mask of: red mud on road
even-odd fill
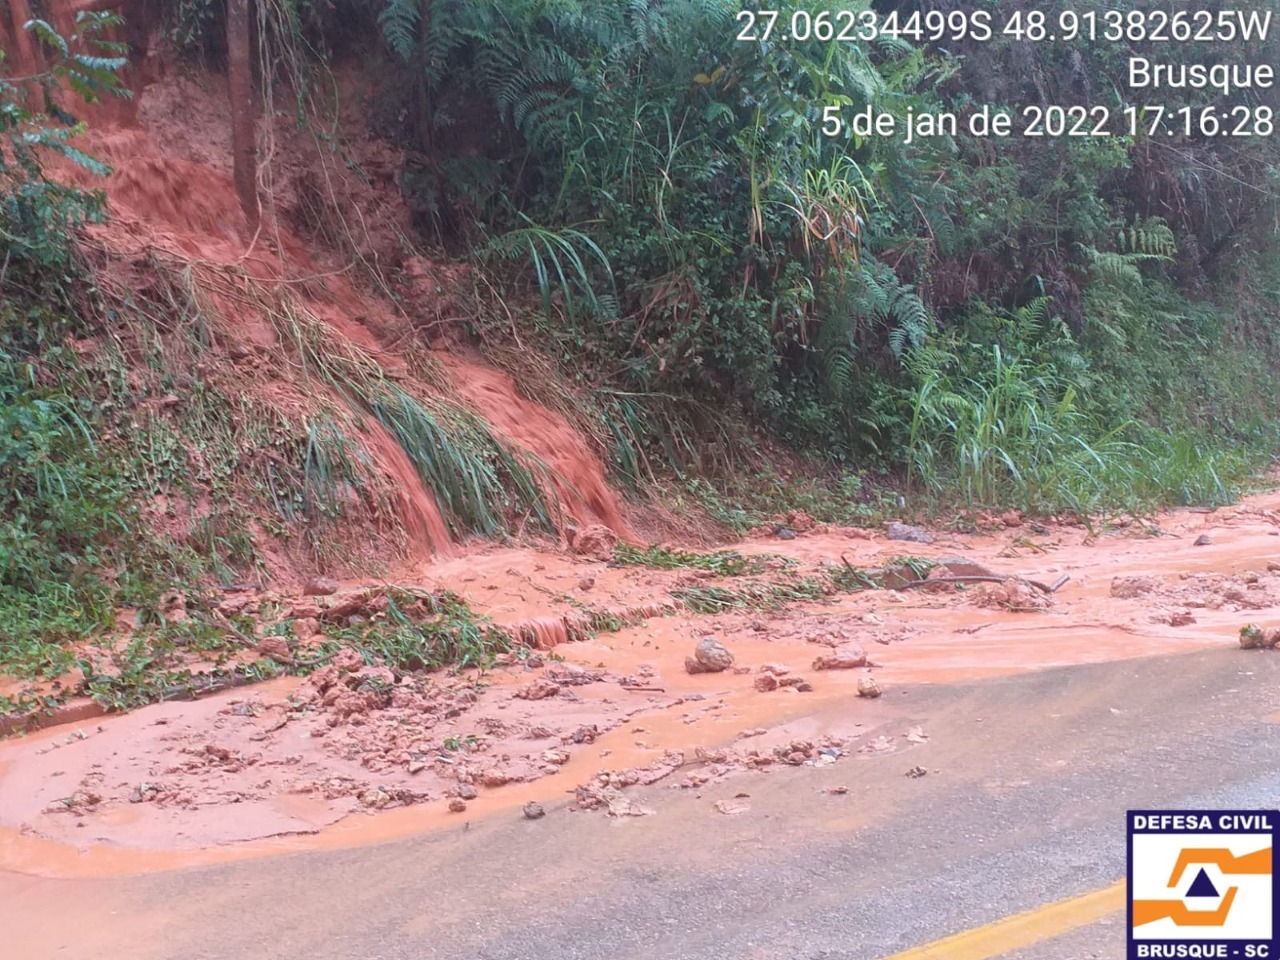
[[[692,581],[726,583],[687,572],[614,566],[564,553],[489,546],[420,567],[420,585],[454,590],[500,623],[560,622],[587,602],[599,609],[646,608],[653,616],[617,631],[510,662],[485,676],[403,676],[341,658],[307,679],[278,681],[194,702],[163,704],[73,727],[61,727],[0,745],[0,867],[50,875],[97,875],[162,868],[308,847],[355,845],[407,834],[525,803],[575,796],[580,805],[631,814],[623,788],[639,782],[688,789],[747,770],[850,761],[860,753],[912,749],[921,735],[894,728],[893,692],[902,685],[967,680],[1064,665],[1232,646],[1243,622],[1275,623],[1280,601],[1280,496],[1272,494],[1212,513],[1180,512],[1158,518],[1158,534],[1134,527],[1093,537],[1077,526],[1018,527],[995,534],[916,544],[821,528],[792,540],[752,539],[740,550],[791,556],[802,573],[833,562],[872,567],[902,555],[967,557],[996,571],[1046,581],[1071,575],[1045,609],[1021,612],[989,605],[989,587],[867,591],[768,613],[746,609],[707,617],[674,612],[670,591]],[[683,662],[705,635],[715,635],[735,657],[731,670],[690,675]],[[871,661],[865,669],[815,670],[815,659],[857,645]],[[879,701],[858,697],[858,683],[870,673],[885,693]]]

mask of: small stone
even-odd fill
[[[1270,572],[1280,572],[1280,561],[1270,561],[1267,565],[1267,570]]]
[[[310,581],[306,585],[303,592],[305,596],[327,596],[336,593],[339,587],[337,582],[329,578],[320,577]]]
[[[902,541],[922,543],[930,543],[934,540],[930,533],[918,527],[898,522],[892,522],[887,525],[887,535],[889,539]]]
[[[407,770],[409,774],[416,774],[420,772],[428,766],[426,762],[420,759],[411,761],[408,765]]]
[[[1265,630],[1254,623],[1241,628],[1239,635],[1239,644],[1242,649],[1265,649],[1274,648],[1280,641],[1280,629],[1272,630]]]
[[[858,682],[857,689],[858,696],[868,698],[876,698],[882,695],[882,691],[874,677],[868,675],[860,678]]]
[[[817,657],[813,663],[813,670],[832,670],[853,669],[865,666],[867,662],[866,653],[861,647],[854,644],[845,644],[834,649],[831,653]]]
[[[361,802],[366,806],[374,808],[380,808],[385,806],[390,800],[390,796],[380,787],[365,791],[360,797]]]
[[[1193,546],[1204,546],[1211,545],[1213,541],[1211,539],[1207,534],[1200,534],[1194,542]]]
[[[917,765],[908,770],[905,775],[909,778],[916,779],[925,777],[928,771],[924,768]]]
[[[539,819],[545,816],[545,811],[541,804],[534,801],[530,801],[523,806],[523,814],[526,819],[533,820]]]
[[[262,639],[257,646],[257,651],[260,656],[282,663],[288,663],[293,659],[288,643],[282,636],[270,636]]]
[[[1001,519],[1005,526],[1012,528],[1020,527],[1023,522],[1022,516],[1019,511],[1010,509],[1001,515]]]
[[[304,641],[321,632],[319,620],[313,617],[307,617],[305,618],[295,618],[291,626],[292,632],[297,639]]]
[[[472,784],[459,784],[457,790],[457,794],[460,799],[465,800],[472,800],[477,797],[478,792]]]
[[[307,599],[293,603],[289,609],[288,616],[296,621],[300,620],[304,621],[313,620],[318,624],[322,610],[318,602],[312,599]]]
[[[719,640],[712,636],[701,638],[695,649],[693,660],[699,665],[701,669],[690,669],[690,661],[686,659],[686,668],[690,673],[709,672],[721,672],[732,666],[734,661],[734,656]]]
[[[578,585],[579,590],[584,591],[589,591],[595,586],[595,577],[587,575],[580,578]]]
[[[1176,627],[1191,625],[1196,623],[1195,617],[1188,611],[1182,611],[1172,614],[1169,621],[1171,626]]]
[[[790,528],[782,527],[777,530],[776,533],[777,538],[783,540],[794,540],[796,537],[796,532]]]
[[[217,608],[218,612],[225,617],[230,618],[253,613],[256,608],[256,602],[252,596],[245,595],[227,598],[218,603]]]
[[[467,804],[461,799],[455,798],[450,801],[448,805],[449,812],[458,813],[465,812],[467,808]]]
[[[842,786],[834,786],[827,788],[826,792],[831,795],[844,795],[849,792],[849,788],[846,786],[840,785]]]
[[[612,560],[618,541],[617,535],[609,528],[595,523],[584,528],[566,527],[565,534],[569,547],[574,553],[605,562]]]
[[[1111,596],[1122,599],[1130,599],[1142,596],[1153,591],[1159,586],[1155,578],[1143,576],[1122,576],[1113,578],[1110,588]]]
[[[530,700],[539,700],[557,696],[561,691],[561,686],[547,679],[539,679],[518,690],[514,696],[519,699]]]
[[[754,683],[754,688],[760,692],[770,692],[776,690],[779,685],[778,679],[774,674],[767,673],[756,676]]]

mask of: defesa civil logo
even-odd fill
[[[1273,856],[1280,816],[1276,811],[1129,811],[1128,820],[1129,960],[1152,958],[1264,958],[1280,960],[1276,927],[1279,888],[1275,881]]]

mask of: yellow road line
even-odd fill
[[[986,960],[1044,941],[1126,909],[1126,882],[1122,880],[1102,889],[1045,905],[893,955],[884,960]]]

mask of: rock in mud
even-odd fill
[[[1188,611],[1174,612],[1170,617],[1169,622],[1170,626],[1177,627],[1191,625],[1196,623],[1196,618]]]
[[[495,768],[491,768],[481,773],[480,777],[480,781],[483,786],[490,788],[494,788],[508,784],[514,779],[509,773]]]
[[[686,658],[685,665],[687,672],[693,674],[711,672],[721,672],[731,667],[734,661],[734,656],[717,638],[708,636],[701,639],[698,643],[693,657]]]
[[[579,590],[584,592],[592,589],[595,584],[595,577],[587,575],[580,578],[578,585]]]
[[[905,775],[909,778],[916,779],[925,777],[928,771],[924,768],[917,765],[908,770]]]
[[[478,796],[478,792],[473,785],[464,783],[458,785],[457,792],[458,799],[466,800],[470,800],[474,799]]]
[[[877,681],[871,676],[864,676],[859,679],[857,686],[857,690],[858,696],[868,698],[876,698],[882,695],[882,691]]]
[[[318,618],[299,618],[294,620],[291,626],[291,631],[296,638],[301,641],[306,641],[317,634],[321,633],[320,624]]]
[[[450,801],[448,805],[449,812],[458,813],[465,812],[467,809],[467,804],[463,800],[455,798]]]
[[[1241,628],[1239,636],[1239,644],[1242,649],[1273,649],[1280,643],[1280,629],[1266,630],[1256,624],[1250,624]]]
[[[330,622],[341,621],[350,616],[359,612],[365,608],[369,598],[367,592],[359,591],[339,599],[335,599],[330,606],[321,612],[320,619]]]
[[[270,636],[262,639],[257,645],[257,653],[261,656],[280,663],[288,663],[292,661],[292,654],[285,638],[280,636]]]
[[[1142,596],[1151,592],[1157,588],[1157,582],[1155,578],[1143,576],[1119,576],[1112,580],[1110,591],[1112,597],[1123,599],[1130,599]]]
[[[757,676],[754,681],[754,689],[760,692],[770,692],[778,689],[779,683],[778,678],[774,675],[770,673],[766,673]]]
[[[1054,603],[1051,598],[1032,587],[1027,582],[1014,578],[1009,578],[1002,583],[994,586],[982,596],[987,605],[994,605],[1017,611],[1033,611],[1047,608]]]
[[[958,556],[947,556],[939,559],[936,564],[930,571],[929,577],[933,579],[937,576],[960,577],[997,577],[1001,575],[985,565],[967,558]]]
[[[813,662],[813,670],[832,670],[855,669],[867,665],[866,653],[861,647],[854,644],[845,644],[836,648],[829,654],[819,656]]]
[[[788,677],[779,681],[780,687],[788,688],[792,688],[798,693],[805,693],[813,691],[813,685],[808,681],[801,678],[793,677]]]
[[[229,618],[245,614],[251,615],[257,611],[258,603],[254,597],[246,595],[227,598],[218,603],[216,609],[223,616]]]
[[[336,593],[339,587],[337,582],[329,578],[320,577],[312,580],[306,584],[303,592],[305,596],[327,596]]]
[[[298,621],[314,621],[318,624],[322,609],[318,602],[312,599],[307,599],[295,602],[289,607],[288,617]]]
[[[523,806],[523,815],[526,819],[533,820],[539,819],[545,816],[545,811],[542,805],[535,801],[530,801]]]
[[[932,534],[922,528],[898,522],[890,522],[887,527],[887,537],[892,540],[922,543],[930,543],[934,540]]]
[[[783,526],[776,531],[775,535],[778,539],[785,540],[794,540],[796,537],[796,532]]]
[[[550,667],[545,675],[547,679],[562,686],[577,686],[600,682],[604,679],[604,671],[590,669],[577,665],[568,663]]]
[[[556,683],[546,679],[538,679],[516,691],[514,696],[519,699],[534,701],[554,697],[560,693],[561,687]]]
[[[1213,541],[1207,534],[1202,534],[1195,539],[1193,545],[1197,547],[1211,545]]]
[[[573,553],[602,561],[608,561],[613,559],[618,540],[617,535],[609,528],[601,524],[594,524],[581,528],[570,526],[565,528],[565,535],[570,549]]]

